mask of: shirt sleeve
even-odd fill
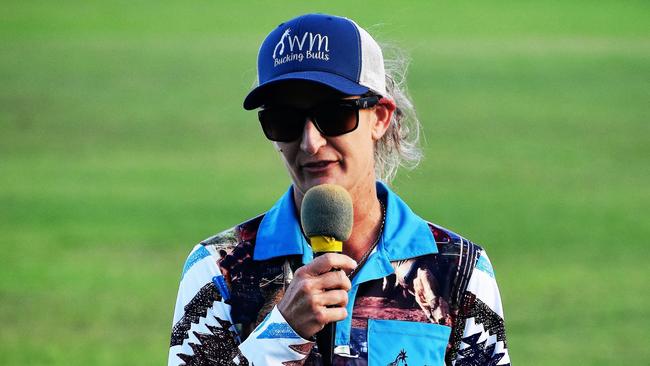
[[[230,289],[219,268],[218,263],[219,253],[213,253],[211,247],[198,244],[190,253],[183,269],[174,314],[168,362],[168,366],[189,365],[277,365],[289,361],[299,362],[307,357],[314,343],[300,337],[289,325],[275,306],[265,320],[241,343],[240,334],[231,319]]]
[[[510,360],[507,345],[502,304],[493,268],[486,252],[481,250],[472,272],[466,291],[463,298],[457,326],[462,327],[462,334],[453,365],[457,366],[470,365],[510,365]]]

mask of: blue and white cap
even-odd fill
[[[264,104],[264,94],[268,86],[287,80],[308,80],[328,86],[346,95],[360,95],[371,91],[380,95],[386,95],[384,63],[381,49],[375,40],[352,20],[341,17],[323,14],[305,14],[281,24],[267,36],[260,48],[258,56],[258,77],[259,85],[248,94],[244,101],[243,107],[248,110],[254,109]]]

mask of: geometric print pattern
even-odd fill
[[[217,235],[201,243],[204,247],[211,247],[210,253],[219,253],[220,257],[210,254],[210,260],[214,261],[221,271],[231,297],[224,298],[210,276],[207,284],[202,287],[183,308],[183,313],[173,328],[170,345],[174,347],[183,344],[192,334],[196,341],[186,344],[185,351],[175,355],[183,361],[183,365],[249,365],[250,361],[241,352],[238,346],[253,330],[269,311],[262,308],[279,300],[271,298],[285,285],[283,264],[288,259],[295,271],[296,258],[285,258],[263,261],[252,261],[257,229],[263,216],[259,216],[230,230]],[[492,268],[487,266],[489,262],[477,263],[484,249],[453,233],[433,224],[429,224],[438,248],[438,254],[429,255],[415,263],[422,272],[431,271],[435,276],[421,276],[422,280],[430,281],[446,302],[438,307],[444,310],[448,317],[443,323],[452,327],[445,354],[445,364],[459,366],[496,365],[507,359],[506,333],[502,317],[466,289],[477,264],[483,272],[490,274]],[[399,303],[401,311],[408,315],[422,312],[426,304],[415,302],[411,289],[393,276],[383,278],[383,287],[365,289],[370,294],[366,301],[370,307],[380,303]],[[287,343],[287,349],[307,357],[298,360],[284,359],[277,363],[285,365],[320,365],[321,357],[313,343]],[[302,339],[285,323],[274,323],[261,325],[264,330],[256,335],[258,339]],[[220,326],[204,324],[208,332],[191,331],[192,324],[196,324],[208,315],[208,311],[216,301],[229,305],[231,314],[222,318],[216,310],[214,318]],[[367,363],[367,349],[351,351],[361,358],[347,358],[345,365],[359,365]],[[485,330],[466,335],[466,326],[469,322],[479,325]],[[192,265],[205,257],[205,248],[190,258]],[[402,282],[411,280],[420,272],[411,271],[409,276],[402,277]],[[404,311],[401,306],[413,306],[414,311]],[[395,318],[401,317],[399,311],[389,315]],[[429,321],[422,315],[417,315],[423,319],[410,321]],[[183,272],[188,272],[189,266],[185,266]],[[423,260],[427,261],[427,266],[422,265]],[[360,340],[363,344],[365,333]]]

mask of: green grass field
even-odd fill
[[[384,2],[292,2],[280,5],[269,2],[220,3],[216,1],[170,2],[9,1],[0,14],[0,365],[158,365],[166,363],[172,314],[180,272],[186,255],[195,242],[268,209],[290,184],[280,160],[259,129],[255,114],[241,109],[241,101],[254,80],[257,48],[268,31],[285,19],[310,10],[350,16],[382,40],[402,46],[412,56],[409,85],[425,129],[425,160],[416,171],[400,173],[393,187],[421,215],[466,236],[486,247],[496,270],[504,304],[511,356],[515,365],[638,365],[650,363],[650,304],[648,238],[650,234],[650,3],[641,1],[551,1],[446,3]]]

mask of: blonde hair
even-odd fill
[[[390,58],[385,58],[384,62],[385,66],[387,97],[395,101],[396,107],[387,130],[383,137],[375,142],[374,163],[376,177],[384,182],[389,183],[394,179],[400,166],[409,169],[416,168],[423,156],[419,144],[421,125],[416,113],[415,108],[407,91],[406,82],[406,75],[408,67],[410,61],[401,49],[391,45],[382,45],[384,53],[388,50],[392,54]]]

